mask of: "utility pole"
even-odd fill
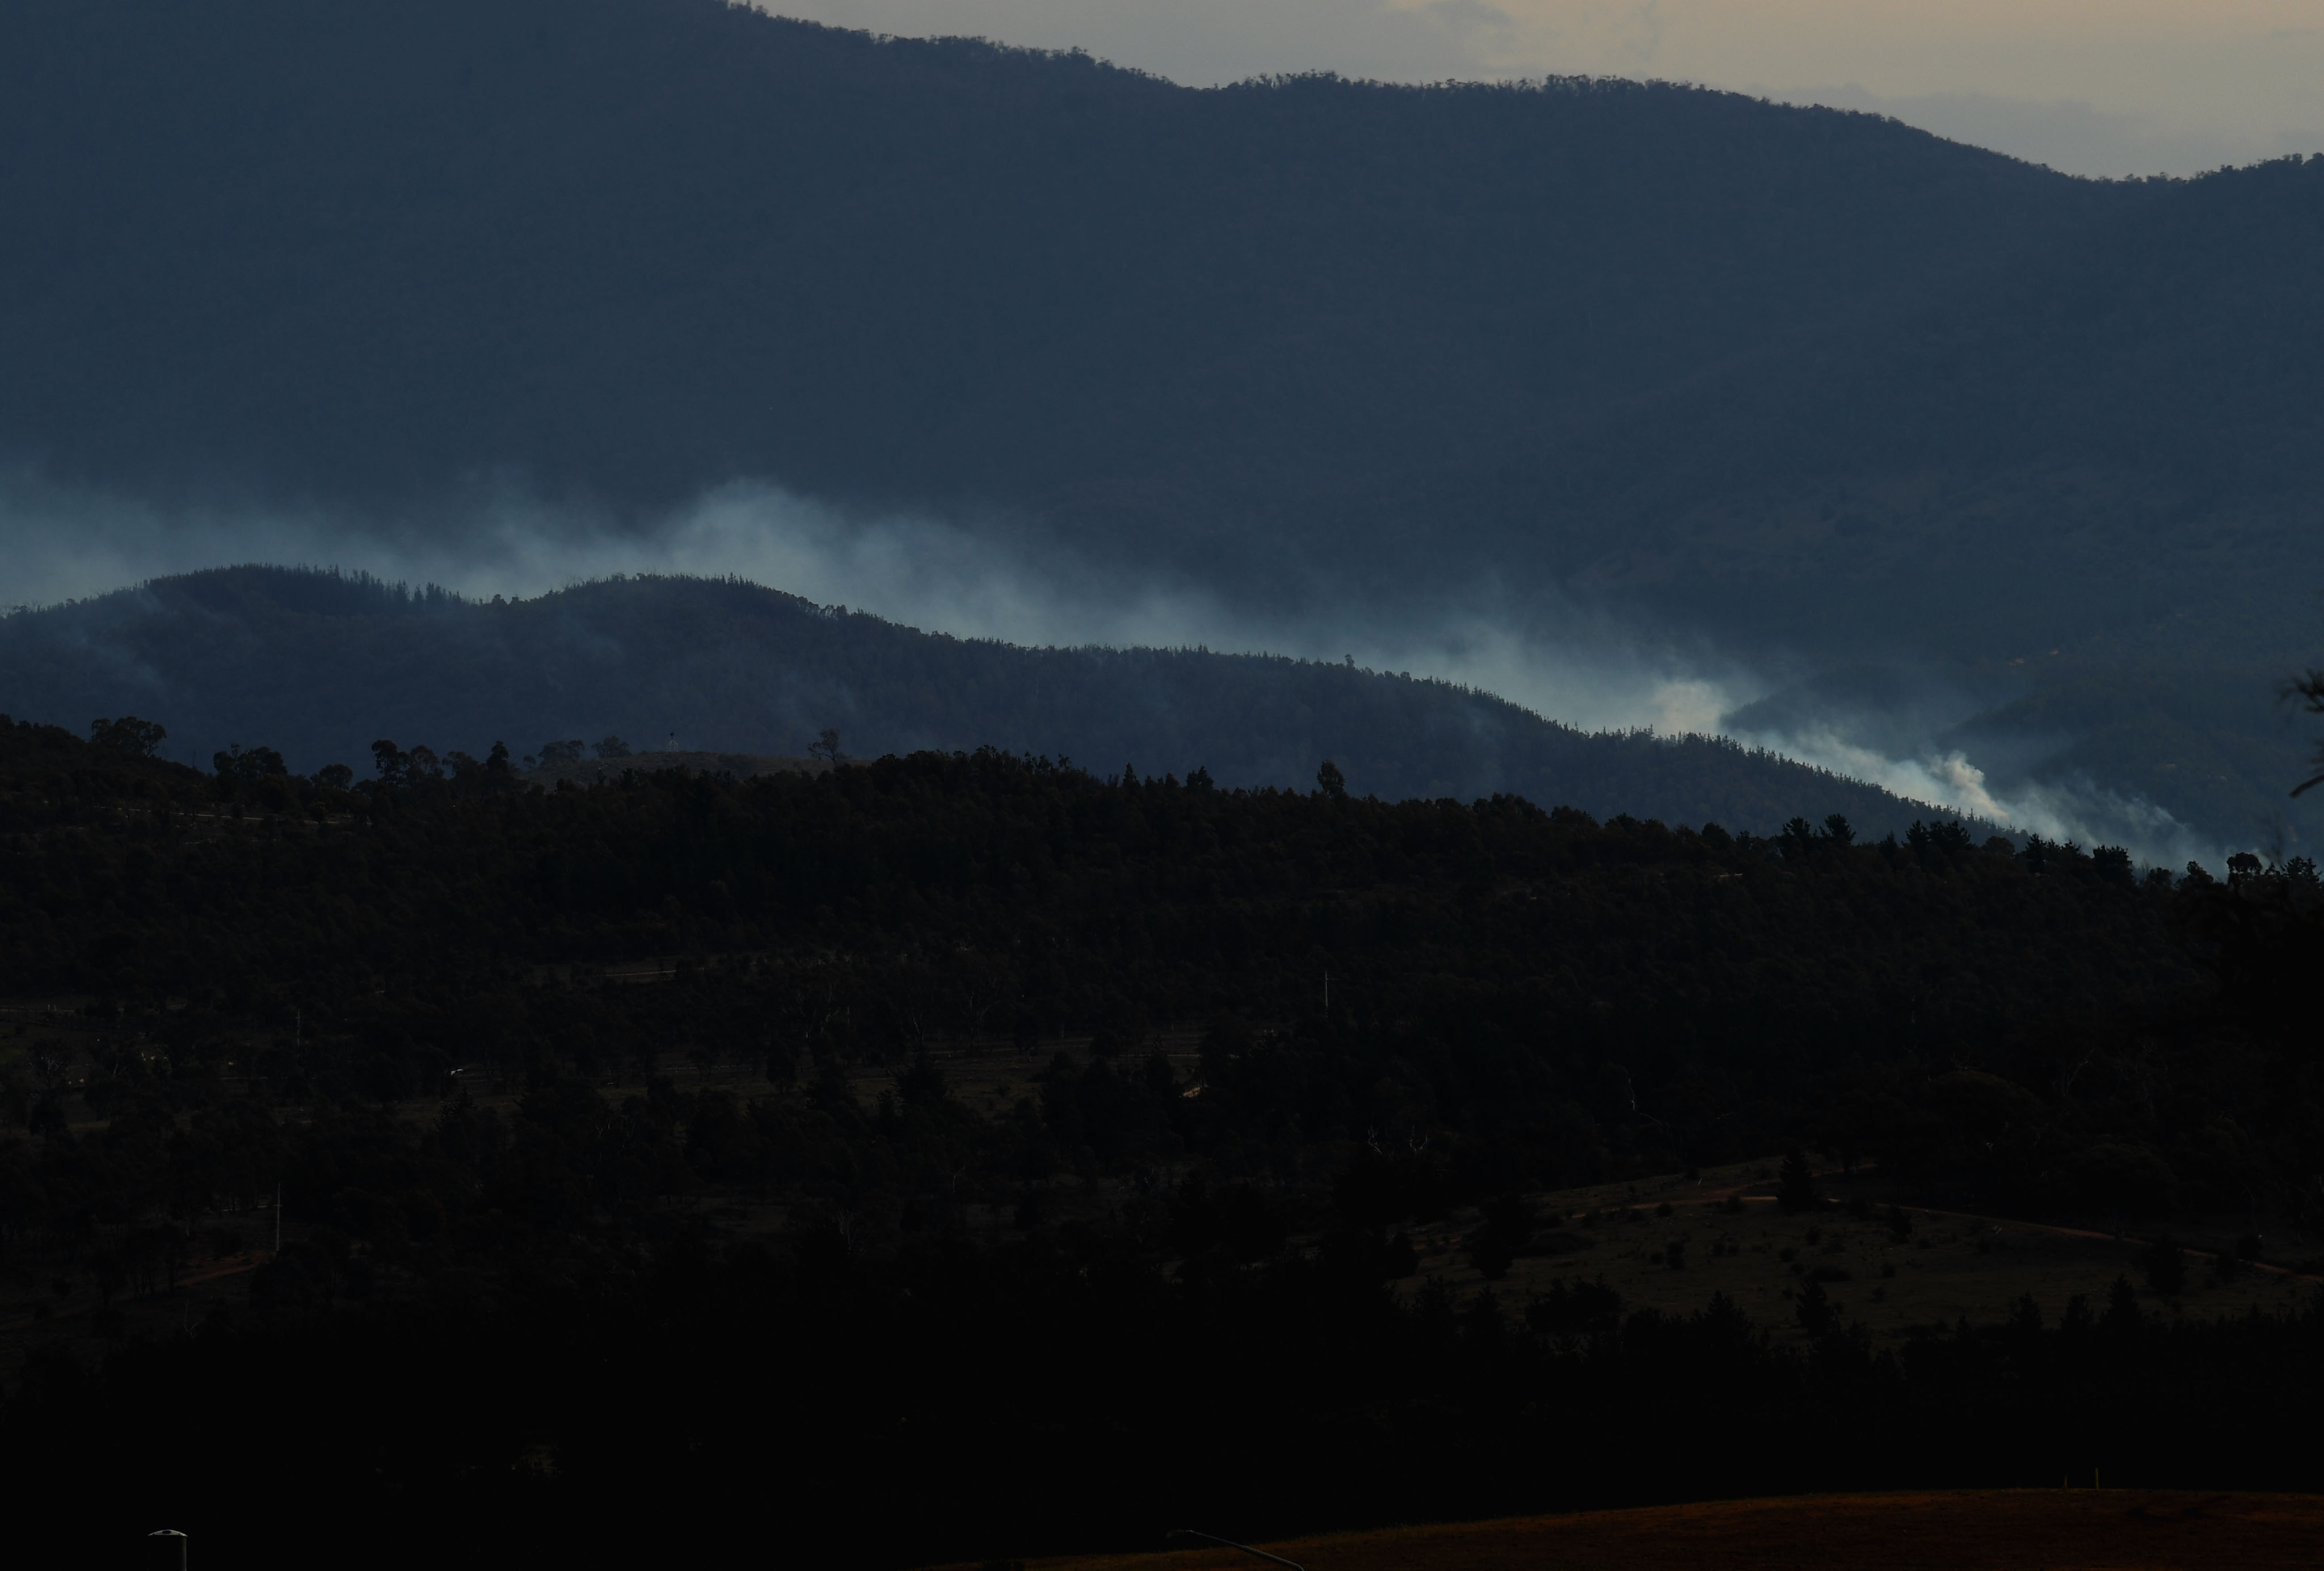
[[[1327,1014],[1330,1007],[1330,988],[1331,977],[1327,967],[1323,978],[1323,1005]]]

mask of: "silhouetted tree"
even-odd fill
[[[94,744],[109,751],[132,756],[149,757],[155,755],[161,744],[167,736],[167,730],[159,724],[143,720],[133,715],[125,715],[114,719],[98,718],[91,722],[90,737]]]
[[[1520,1195],[1509,1192],[1487,1202],[1481,1208],[1482,1225],[1471,1243],[1471,1261],[1489,1281],[1504,1279],[1517,1252],[1530,1242],[1536,1221],[1532,1206]]]
[[[1823,1202],[1813,1170],[1803,1151],[1794,1147],[1785,1157],[1780,1169],[1777,1197],[1779,1207],[1785,1212],[1799,1213],[1820,1208]]]
[[[1821,1336],[1834,1328],[1839,1316],[1821,1283],[1811,1280],[1798,1296],[1795,1305],[1795,1314],[1801,1326],[1812,1335]]]
[[[2185,1287],[2187,1270],[2185,1252],[2176,1240],[2166,1234],[2157,1237],[2141,1252],[2140,1261],[2153,1291],[2165,1299],[2177,1298]]]
[[[286,775],[288,772],[282,756],[272,748],[261,746],[245,750],[238,744],[231,744],[228,749],[216,753],[213,761],[215,772],[223,779],[244,781],[255,781],[273,776]]]

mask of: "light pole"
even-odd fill
[[[1251,1546],[1195,1530],[1181,1529],[1173,1530],[1165,1536],[1168,1539],[1196,1539],[1246,1553],[1282,1566],[1289,1567],[1291,1571],[1305,1571],[1296,1563]]]

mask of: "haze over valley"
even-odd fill
[[[1026,642],[1261,649],[1447,678],[1583,726],[1720,731],[2032,833],[2129,844],[2157,860],[2304,846],[2314,830],[2286,793],[2305,745],[2276,692],[2317,632],[2319,327],[2308,263],[2324,229],[2324,162],[2293,160],[2175,181],[2077,180],[1870,116],[1618,79],[1415,88],[1298,77],[1196,91],[1082,57],[846,33],[706,4],[177,9],[130,4],[16,7],[5,21],[12,208],[56,243],[11,251],[0,334],[16,372],[0,395],[10,601],[35,605],[234,560],[332,564],[485,596],[533,594],[612,571],[730,573],[937,631]]]

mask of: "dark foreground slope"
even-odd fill
[[[1876,1354],[1803,1267],[1797,1323],[1776,1339],[1708,1294],[1688,1313],[1635,1311],[1569,1279],[1535,1299],[1414,1280],[1414,1233],[1470,1257],[1638,1246],[1626,1215],[1536,1215],[1538,1191],[1807,1142],[1879,1169],[1906,1205],[2175,1219],[2190,1206],[2263,1234],[2272,1260],[2315,1246],[2319,1082],[2300,994],[2318,918],[2312,869],[2180,884],[2063,851],[1735,840],[1487,801],[1472,808],[1111,781],[996,756],[914,758],[744,781],[669,774],[556,792],[218,781],[16,724],[0,732],[0,1341],[22,1363],[0,1409],[0,1465],[91,1563],[168,1520],[234,1566],[521,1560],[723,1563],[764,1553],[771,1524],[799,1559],[884,1566],[1145,1546],[1187,1519],[1259,1535],[1759,1492],[2036,1483],[2096,1465],[2109,1483],[2298,1488],[2313,1463],[2283,1443],[2324,1369],[2324,1318],[2252,1309],[2234,1278],[2121,1285],[2046,1321],[2031,1300]],[[1822,1226],[1886,1238],[1910,1271],[1914,1217],[1823,1207]],[[656,985],[607,961],[660,956]]]
[[[1711,1502],[1693,1505],[1412,1527],[1268,1543],[1267,1551],[1304,1565],[1317,1561],[1350,1571],[1513,1571],[1552,1563],[1568,1571],[1757,1571],[1778,1565],[1793,1571],[1928,1571],[1972,1564],[1990,1571],[2099,1571],[2128,1564],[2156,1571],[2195,1571],[2226,1563],[2266,1571],[2306,1566],[2309,1544],[2324,1526],[2324,1495],[2091,1489],[2084,1477],[2072,1489],[1866,1494]],[[1238,1566],[1235,1550],[1179,1548],[1174,1551],[1051,1562],[1041,1571],[1226,1571]]]
[[[1931,809],[1861,783],[1712,739],[1582,734],[1487,695],[1432,681],[1285,658],[1185,651],[1026,648],[929,634],[745,583],[661,578],[603,581],[521,603],[473,604],[332,575],[263,568],[204,572],[0,621],[0,707],[17,715],[72,719],[134,713],[170,728],[169,754],[203,763],[231,742],[276,746],[303,772],[339,761],[367,773],[374,739],[484,753],[498,739],[521,755],[546,740],[622,735],[630,744],[798,756],[828,726],[855,755],[983,747],[1073,758],[1095,770],[1184,773],[1202,767],[1223,785],[1308,786],[1323,759],[1334,759],[1357,794],[1471,798],[1501,791],[1586,809],[1769,832],[1791,817],[1840,813],[1871,835],[1897,830]]]

